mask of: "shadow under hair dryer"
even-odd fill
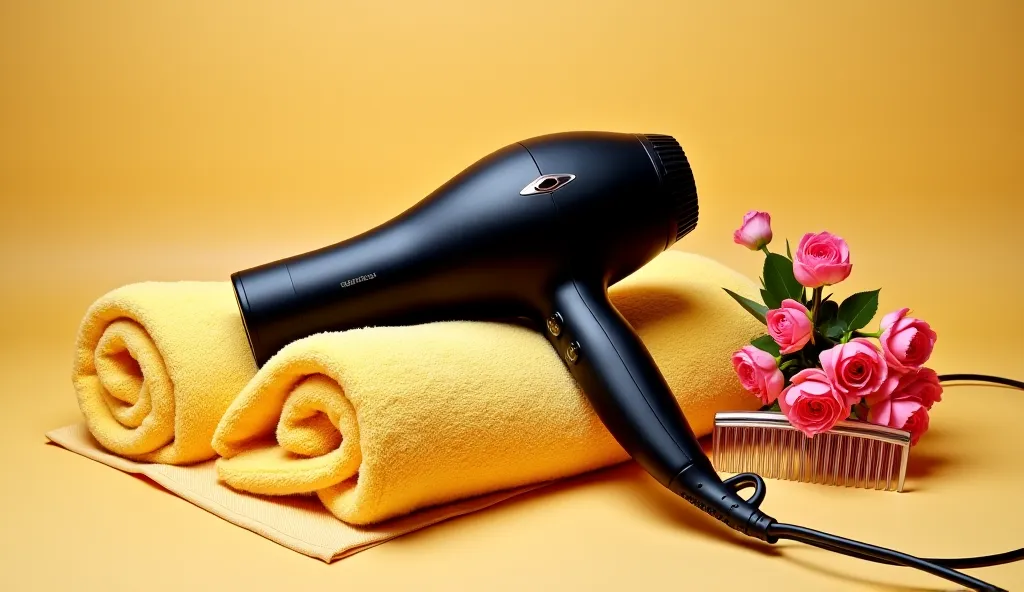
[[[321,249],[231,275],[251,349],[260,367],[284,345],[315,333],[378,325],[399,325],[443,320],[532,318],[555,348],[611,434],[634,459],[661,484],[734,529],[767,542],[789,537],[864,558],[900,563],[911,556],[780,523],[757,509],[766,494],[763,479],[748,472],[723,481],[713,469],[646,347],[608,299],[607,287],[637,270],[697,226],[698,202],[693,175],[683,150],[670,135],[580,132],[542,136],[507,146],[481,159],[399,216],[363,234]],[[988,585],[937,564],[928,570],[969,586]],[[737,491],[750,487],[756,491],[746,500]]]

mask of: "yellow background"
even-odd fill
[[[770,551],[735,541],[630,466],[593,475],[415,534],[328,567],[301,557],[117,472],[43,444],[43,431],[78,419],[68,373],[77,322],[89,303],[109,288],[139,280],[224,279],[233,271],[340,240],[392,217],[480,156],[511,142],[550,131],[594,129],[672,134],[685,146],[696,173],[703,215],[698,229],[676,247],[708,254],[753,275],[761,258],[731,244],[731,233],[747,208],[769,209],[779,238],[827,228],[850,241],[855,272],[838,294],[882,286],[882,309],[910,306],[941,335],[932,364],[941,372],[976,371],[1023,377],[1021,335],[1024,329],[1021,220],[1024,210],[1024,2],[1009,1],[787,2],[461,1],[415,2],[38,2],[0,1],[0,303],[0,462],[3,467],[0,587],[7,589],[139,589],[146,572],[157,573],[150,588],[441,589],[617,589],[632,587],[870,590],[899,585],[941,589],[941,580],[789,545]],[[928,555],[977,554],[1021,546],[1024,518],[1016,503],[1024,474],[1020,430],[1024,395],[1000,389],[950,388],[933,417],[933,432],[914,453],[909,494],[893,495],[770,481],[766,510],[777,517]],[[1024,566],[980,572],[1003,587],[1024,583]]]

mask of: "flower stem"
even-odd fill
[[[766,256],[771,254],[771,253],[768,248],[767,245],[763,245],[760,250],[764,252]]]
[[[797,360],[793,359],[790,359],[779,366],[780,371],[784,370],[797,363]]]
[[[812,321],[811,344],[815,343],[814,335],[818,324],[819,310],[821,306],[823,287],[818,287],[813,290]]]

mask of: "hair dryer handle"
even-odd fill
[[[553,299],[555,308],[547,333],[600,418],[618,442],[641,466],[661,483],[709,514],[744,533],[766,540],[768,524],[774,521],[737,495],[734,488],[722,482],[708,460],[667,384],[646,347],[628,323],[609,301],[604,287],[599,283],[570,280],[558,287]]]

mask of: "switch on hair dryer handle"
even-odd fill
[[[665,486],[688,464],[705,457],[667,384],[646,347],[628,323],[609,301],[605,289],[600,284],[571,280],[558,287],[553,302],[565,328],[555,341],[565,363],[588,397],[594,409],[612,434],[632,457]]]

